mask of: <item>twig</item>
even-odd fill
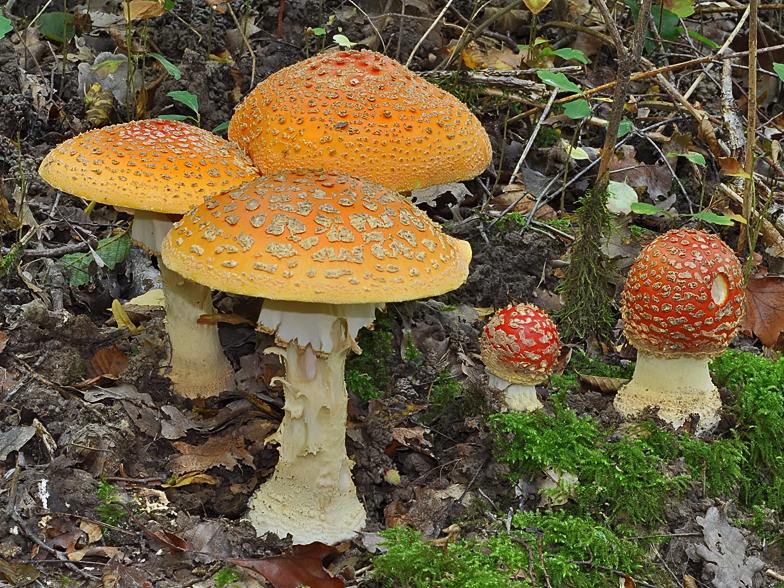
[[[59,257],[71,253],[80,253],[89,251],[89,246],[87,242],[81,242],[50,249],[25,249],[21,251],[22,256],[36,258],[48,258]],[[6,255],[11,249],[3,247],[0,250],[1,255]]]
[[[252,68],[250,84],[250,89],[253,90],[255,81],[256,59],[255,54],[252,49],[244,32],[231,6],[231,2],[225,2],[225,5],[228,9],[231,16],[234,21],[247,49],[249,51],[252,62]]]
[[[540,534],[538,537],[538,551],[540,563],[546,584],[547,588],[552,588],[548,574],[545,565],[543,555],[542,545],[543,541],[543,536]]]
[[[519,159],[512,173],[508,184],[511,185],[515,180],[522,164],[530,151],[541,127],[543,122],[547,116],[559,91],[559,88],[554,88],[544,109],[526,145],[524,150]]]
[[[757,111],[757,58],[758,13],[758,0],[749,0],[749,60],[747,108],[747,130],[745,170],[748,175],[745,181],[743,204],[743,216],[747,223],[741,225],[737,251],[741,251],[748,245],[749,255],[744,274],[744,278],[748,279],[751,268],[753,254],[759,233],[750,230],[753,211],[756,211],[756,203],[754,177],[754,171]]]
[[[101,578],[88,573],[84,571],[68,560],[65,555],[59,552],[38,538],[37,534],[30,531],[18,512],[15,510],[10,513],[10,518],[16,522],[26,537],[38,545],[47,552],[51,554],[70,570],[87,580],[100,582]]]
[[[437,24],[443,17],[445,13],[450,7],[453,1],[454,0],[448,0],[448,1],[442,10],[439,14],[433,21],[429,28],[427,30],[420,38],[410,54],[405,64],[406,67],[409,67],[416,53],[426,37],[433,31]]]

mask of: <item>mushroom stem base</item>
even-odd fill
[[[332,326],[333,351],[328,354],[314,352],[310,346],[302,348],[294,340],[284,349],[278,348],[267,350],[281,355],[286,367],[286,380],[281,379],[285,393],[285,414],[279,429],[272,439],[279,443],[280,458],[272,478],[263,485],[251,499],[249,517],[258,534],[273,532],[281,538],[290,533],[295,544],[305,544],[317,541],[330,544],[353,538],[365,523],[365,509],[358,499],[351,475],[352,461],[347,457],[345,444],[347,409],[347,396],[344,380],[345,359],[353,341],[346,331],[346,319],[337,319]]]
[[[699,420],[696,433],[703,433],[712,430],[720,421],[721,400],[717,388],[712,382],[708,368],[709,358],[697,359],[684,357],[669,359],[659,358],[639,351],[633,379],[619,391],[614,401],[614,408],[626,419],[640,418],[645,408],[658,407],[658,417],[669,423],[676,429],[682,427],[692,414],[699,414]]]
[[[504,400],[506,406],[510,411],[519,412],[531,412],[543,408],[542,404],[538,399],[534,385],[528,384],[511,383],[493,374],[489,374],[489,384],[503,392]]]
[[[170,371],[166,375],[170,378],[174,391],[184,398],[205,398],[219,395],[222,391],[234,389],[234,371],[223,351],[219,338],[217,326],[213,324],[197,324],[199,317],[205,314],[214,314],[211,289],[191,281],[166,267],[162,260],[159,260],[166,310],[166,329],[171,345]]]

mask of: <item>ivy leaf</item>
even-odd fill
[[[657,214],[665,212],[653,205],[646,203],[637,202],[630,205],[630,210],[636,214],[653,215]]]
[[[192,110],[197,114],[199,113],[199,108],[197,96],[187,91],[172,91],[166,94],[174,100],[183,104]]]
[[[719,215],[710,211],[705,212],[697,213],[689,216],[691,216],[700,220],[718,225],[727,226],[731,226],[734,222],[734,218],[724,215]]]
[[[0,11],[0,38],[2,38],[9,32],[13,29],[10,19],[6,18]]]
[[[777,73],[781,80],[784,81],[784,63],[774,63],[773,66],[775,73]]]
[[[555,50],[549,47],[545,47],[540,53],[540,57],[548,56],[552,55],[557,56],[565,60],[569,60],[574,59],[582,63],[587,64],[588,60],[583,52],[579,50],[568,48],[563,48]]]
[[[181,71],[167,59],[163,56],[157,53],[149,53],[148,55],[154,58],[159,61],[169,74],[173,76],[175,80],[179,80],[181,77]]]
[[[212,129],[212,133],[218,133],[225,130],[229,127],[230,121],[225,121],[214,128]]]
[[[539,78],[546,84],[561,90],[583,94],[582,90],[575,84],[569,80],[563,73],[559,72],[554,73],[546,70],[541,70],[536,72]]]
[[[586,118],[591,115],[591,109],[587,100],[583,99],[578,99],[566,104],[564,108],[564,113],[570,118],[574,120]]]
[[[346,48],[350,48],[357,44],[357,43],[350,41],[345,35],[337,34],[333,36],[334,42],[340,46]]]
[[[617,137],[620,138],[624,136],[630,132],[634,127],[632,122],[624,119],[620,123]]]
[[[632,208],[635,204],[639,204],[637,192],[630,186],[624,182],[610,181],[607,188],[609,196],[606,205],[607,210],[613,213],[620,214],[628,214],[633,210]]]
[[[40,15],[38,22],[40,26],[40,33],[46,38],[55,42],[60,43],[64,43],[63,35],[64,29],[68,42],[74,37],[74,18],[72,14],[65,14],[62,12],[54,12]]]
[[[95,250],[95,256],[110,270],[114,269],[117,265],[126,259],[130,251],[131,239],[130,232],[126,231],[120,235],[116,235],[100,240]],[[60,258],[59,263],[65,268],[69,275],[69,285],[80,286],[90,283],[92,264],[97,264],[92,252],[67,254]]]

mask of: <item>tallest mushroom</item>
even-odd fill
[[[283,170],[319,167],[333,171],[349,173],[378,183],[394,191],[409,190],[470,179],[483,172],[490,162],[492,152],[488,135],[472,112],[455,97],[430,83],[392,59],[371,51],[340,51],[315,56],[274,73],[258,85],[237,108],[230,122],[229,138],[243,148],[263,174]]]

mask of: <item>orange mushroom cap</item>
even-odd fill
[[[469,179],[483,172],[489,164],[492,154],[489,138],[476,117],[458,99],[426,81],[392,59],[371,51],[340,51],[335,53],[321,54],[278,71],[259,84],[238,107],[230,122],[229,137],[246,151],[262,173],[305,167],[320,167],[369,179],[394,190],[407,190]]]
[[[421,211],[395,193],[375,183],[344,174],[302,170],[277,173],[259,178],[240,187],[211,197],[188,213],[163,240],[162,256],[166,265],[189,279],[223,291],[280,300],[337,304],[375,303],[418,299],[443,293],[459,287],[467,277],[471,251],[469,243],[448,236]]]
[[[536,306],[528,304],[520,304],[515,306],[510,305],[496,313],[484,328],[480,341],[481,359],[491,373],[509,382],[533,385],[544,381],[552,371],[560,352],[560,341],[557,328],[551,319]]]
[[[711,357],[722,353],[737,333],[743,314],[744,287],[741,266],[733,251],[718,237],[698,230],[680,229],[662,234],[644,248],[629,272],[621,298],[624,333],[633,346],[643,352],[662,358],[672,358],[686,355],[693,357]]]
[[[41,177],[54,187],[76,196],[106,204],[167,214],[183,214],[204,200],[205,196],[235,187],[260,174],[252,163],[236,145],[199,128],[176,121],[160,120],[142,120],[92,130],[61,143],[44,158],[39,170]]]

